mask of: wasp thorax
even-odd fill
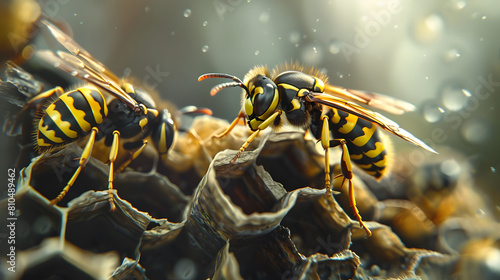
[[[279,101],[279,93],[276,84],[269,78],[263,75],[258,75],[249,80],[247,85],[248,91],[244,105],[246,114],[247,114],[249,125],[252,130],[256,130],[261,123],[272,115],[277,108]]]

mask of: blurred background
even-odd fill
[[[401,116],[386,115],[443,154],[468,162],[478,190],[487,193],[496,209],[494,215],[498,216],[500,196],[496,189],[498,184],[500,139],[498,111],[500,84],[500,3],[494,0],[392,1],[356,0],[350,1],[328,0],[289,1],[228,0],[148,1],[114,0],[104,1],[45,0],[38,1],[42,14],[65,25],[76,41],[119,76],[132,76],[157,89],[163,98],[171,101],[179,107],[193,105],[211,108],[217,117],[232,120],[240,110],[240,88],[228,89],[211,98],[209,89],[221,80],[196,81],[199,75],[209,72],[220,72],[232,74],[242,78],[253,65],[263,64],[270,67],[292,61],[320,69],[328,75],[330,84],[382,93],[408,101],[416,105],[418,110]],[[394,137],[389,137],[394,140],[396,165],[404,165],[410,169],[438,157]],[[12,36],[13,27],[6,23],[5,14],[13,14],[26,6],[14,4],[25,1],[4,1],[1,5],[2,20],[2,50],[12,48],[16,55],[23,36]],[[6,186],[6,169],[14,165],[17,151],[15,141],[1,134],[0,143],[2,183]],[[45,31],[32,40],[37,49],[58,47]],[[443,165],[444,172],[462,172]],[[2,63],[12,55],[3,51]]]

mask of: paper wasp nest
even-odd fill
[[[483,201],[471,193],[472,184],[457,177],[447,181],[449,185],[437,184],[426,179],[425,172],[417,172],[418,183],[407,179],[400,186],[410,190],[412,197],[399,194],[392,197],[384,188],[384,181],[376,185],[370,180],[369,188],[363,181],[364,176],[356,171],[354,181],[358,206],[373,235],[367,239],[364,232],[352,218],[344,190],[330,200],[325,196],[322,152],[318,152],[315,141],[306,139],[303,132],[272,133],[256,140],[233,166],[229,162],[248,135],[247,127],[239,126],[225,139],[211,139],[212,134],[229,124],[211,116],[196,117],[189,133],[182,135],[167,161],[152,169],[154,153],[146,152],[123,172],[116,175],[116,210],[110,213],[107,189],[107,165],[91,158],[85,170],[60,205],[68,207],[49,206],[48,200],[56,196],[72,174],[75,159],[82,151],[77,145],[72,144],[57,152],[33,159],[30,165],[21,172],[16,199],[18,208],[17,253],[16,273],[11,273],[4,267],[1,271],[5,279],[146,279],[440,279],[455,275],[460,279],[497,279],[498,271],[488,265],[499,248],[499,225],[468,210],[484,207]],[[463,194],[468,194],[468,200],[461,199]]]

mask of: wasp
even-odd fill
[[[74,183],[89,160],[91,156],[109,164],[108,185],[110,208],[114,211],[113,192],[114,173],[121,171],[143,151],[148,142],[147,138],[151,139],[158,154],[162,157],[166,155],[174,143],[177,131],[172,115],[168,109],[158,110],[154,100],[146,89],[118,78],[101,63],[79,45],[71,38],[47,20],[42,20],[41,24],[47,28],[52,36],[69,52],[44,50],[37,53],[41,59],[66,72],[87,82],[84,86],[66,92],[59,86],[36,95],[27,102],[27,106],[36,108],[43,107],[35,124],[34,140],[37,151],[41,154],[57,149],[63,149],[66,145],[79,141],[83,141],[84,145],[81,155],[78,160],[78,167],[58,196],[49,202],[54,205],[61,201]]]
[[[246,119],[248,126],[253,132],[243,144],[231,162],[235,163],[242,153],[261,131],[269,127],[277,128],[285,124],[306,129],[320,142],[325,152],[325,162],[324,169],[326,194],[331,197],[331,186],[329,157],[329,148],[340,146],[342,150],[340,165],[341,172],[336,178],[342,178],[341,188],[348,183],[350,205],[357,220],[369,237],[371,233],[363,222],[356,205],[352,181],[352,162],[378,180],[382,177],[387,169],[388,159],[387,151],[377,126],[403,139],[435,153],[433,149],[391,120],[378,113],[367,109],[357,104],[364,104],[396,114],[400,114],[416,109],[412,104],[380,94],[350,89],[328,84],[327,76],[312,68],[307,69],[296,64],[285,64],[284,67],[276,67],[272,72],[265,66],[256,66],[246,74],[243,80],[233,75],[218,73],[210,73],[199,76],[199,81],[211,78],[227,78],[233,81],[217,85],[210,90],[212,97],[224,88],[233,87],[243,87],[242,100],[242,108],[237,117],[225,131],[215,137],[220,138],[228,134],[241,119]]]

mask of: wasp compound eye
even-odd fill
[[[172,146],[174,141],[175,135],[175,126],[171,117],[171,115],[168,110],[164,109],[160,114],[159,123],[156,127],[152,132],[152,139],[156,149],[160,154],[162,156],[166,155],[168,151]]]
[[[276,109],[278,105],[279,101],[279,93],[277,87],[274,82],[270,79],[261,75],[256,76],[256,77],[249,81],[249,86],[250,94],[247,98],[245,105],[245,109],[247,114],[250,118],[257,118],[263,120],[267,119]]]

